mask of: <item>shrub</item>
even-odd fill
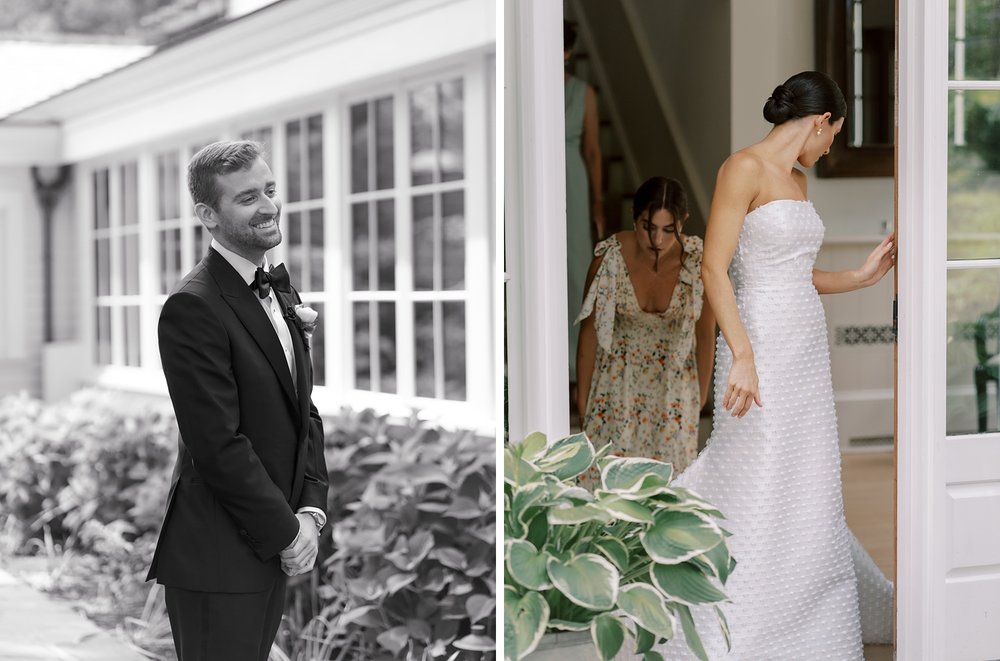
[[[327,459],[331,488],[332,553],[323,561],[319,608],[311,614],[302,596],[297,598],[303,609],[289,609],[288,627],[280,637],[291,659],[361,658],[390,659],[480,658],[495,647],[495,455],[493,439],[424,428],[412,420],[409,426],[391,425],[386,418],[367,411],[357,415],[346,412],[328,423]]]
[[[85,523],[115,524],[129,542],[157,530],[164,508],[176,444],[176,428],[168,403],[122,406],[122,395],[98,390],[82,390],[61,404],[46,406],[24,395],[0,399],[0,513],[14,523],[10,532],[16,538],[8,543],[16,549],[32,538],[41,539],[45,528],[56,546],[84,551],[90,549],[97,536],[80,536]]]
[[[330,525],[323,534],[322,564],[312,573],[291,579],[286,614],[272,658],[317,661],[329,659],[478,658],[493,649],[495,634],[495,465],[493,440],[428,428],[415,420],[394,424],[370,411],[344,412],[326,421],[326,454],[330,480]],[[168,401],[138,399],[123,405],[123,395],[94,389],[81,391],[65,402],[47,406],[25,395],[0,399],[0,524],[6,553],[32,553],[41,549],[49,556],[50,574],[43,588],[83,601],[87,613],[101,625],[118,628],[155,658],[172,658],[172,645],[160,589],[144,581],[165,505],[177,442],[176,424]]]
[[[969,147],[979,155],[983,160],[987,169],[1000,171],[1000,111],[995,107],[989,107],[973,102],[967,112],[967,118],[966,137]]]
[[[728,626],[718,604],[727,600],[717,584],[724,584],[737,564],[728,551],[727,534],[716,522],[723,514],[692,491],[671,484],[672,465],[646,458],[605,457],[610,445],[597,454],[584,433],[553,442],[538,432],[504,450],[505,620],[505,653],[507,660],[518,661],[534,651],[545,631],[590,631],[598,656],[605,661],[615,658],[631,637],[635,654],[650,660],[663,658],[653,647],[682,633],[690,649],[701,660],[708,661],[689,607],[711,604],[728,642]],[[592,491],[577,485],[574,480],[595,464],[601,468],[601,486]]]

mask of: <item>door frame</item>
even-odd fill
[[[932,534],[945,522],[943,445],[946,441],[945,398],[946,297],[947,195],[947,154],[948,3],[937,0],[897,0],[898,44],[897,168],[898,317],[896,501],[897,509],[896,658],[916,661],[946,659],[943,598],[944,544]]]

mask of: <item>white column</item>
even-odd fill
[[[506,261],[509,439],[518,440],[535,429],[555,438],[569,433],[566,285],[564,88],[562,50],[562,0],[511,0],[505,3],[504,65],[505,87],[505,251]]]

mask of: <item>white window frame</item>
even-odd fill
[[[344,94],[336,109],[340,116],[338,165],[340,196],[336,216],[341,219],[336,236],[342,246],[351,246],[350,203],[347,192],[350,187],[349,106],[384,96],[394,97],[394,183],[390,197],[396,201],[395,216],[396,269],[394,290],[353,293],[350,249],[341,252],[340,272],[328,268],[327,277],[336,279],[343,310],[350,311],[355,299],[393,301],[396,305],[397,392],[393,394],[354,389],[353,321],[341,325],[337,352],[333,351],[333,337],[327,336],[329,361],[336,353],[341,358],[336,373],[341,376],[339,389],[354,408],[369,407],[402,415],[419,408],[423,417],[457,422],[493,434],[496,422],[495,397],[493,298],[492,278],[493,256],[488,171],[489,142],[487,77],[488,54],[451,66],[438,67],[385,83],[356,88]],[[409,170],[410,144],[408,93],[414,87],[455,78],[463,79],[464,129],[464,176],[461,182],[444,182],[419,186],[421,194],[464,189],[465,235],[465,288],[458,291],[412,291],[411,201],[413,194]],[[414,392],[413,301],[456,300],[465,302],[466,401],[458,401],[417,397]],[[383,198],[385,192],[371,192],[372,197]],[[326,397],[320,392],[317,403]]]

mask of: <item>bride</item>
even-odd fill
[[[708,224],[702,270],[706,294],[717,315],[722,335],[718,341],[713,432],[704,451],[676,482],[705,496],[725,514],[731,550],[739,564],[724,588],[732,603],[724,605],[733,643],[729,655],[714,613],[694,611],[709,659],[861,661],[862,641],[890,643],[892,634],[892,587],[846,526],[841,489],[840,460],[825,320],[819,294],[847,292],[876,284],[895,263],[893,235],[880,242],[857,271],[827,272],[813,268],[825,227],[808,198],[806,177],[794,164],[810,167],[827,152],[844,122],[846,102],[835,82],[823,73],[807,71],[797,74],[776,88],[764,106],[764,117],[775,126],[763,140],[730,156],[720,168]],[[669,661],[693,658],[680,634],[661,650]]]

